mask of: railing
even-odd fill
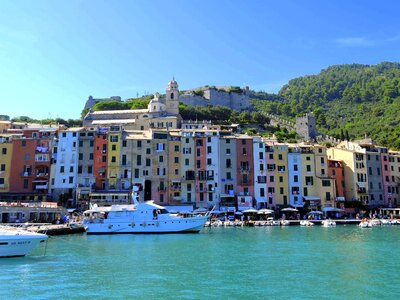
[[[23,172],[22,171],[21,176],[26,177],[32,176],[32,172]]]
[[[44,185],[37,185],[36,184],[35,189],[48,189],[48,185],[46,184]]]

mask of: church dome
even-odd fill
[[[174,76],[173,79],[168,83],[168,87],[166,88],[171,89],[178,89],[178,83],[176,82]]]

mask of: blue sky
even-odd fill
[[[13,117],[25,115],[35,118],[78,118],[88,95],[99,98],[120,95],[123,99],[157,91],[163,92],[170,78],[174,75],[182,90],[204,85],[248,85],[251,89],[275,92],[292,78],[316,73],[332,64],[355,63],[374,64],[384,61],[400,61],[400,1],[299,1],[226,1],[190,0],[96,1],[92,0],[46,1],[0,0],[0,81],[1,113]]]

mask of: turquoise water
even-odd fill
[[[399,297],[398,284],[400,280],[399,242],[400,226],[361,229],[356,226],[339,226],[335,228],[314,227],[310,228],[296,227],[224,228],[205,228],[200,234],[86,236],[85,234],[55,237],[50,239],[44,256],[45,247],[40,248],[25,258],[0,259],[0,299],[43,299],[106,298],[129,299],[267,299],[394,299]]]

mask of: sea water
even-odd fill
[[[130,235],[103,235],[97,236],[80,234],[50,238],[47,245],[42,245],[27,257],[0,259],[0,299],[170,299],[368,299],[395,299],[399,297],[400,268],[399,251],[400,226],[377,227],[370,229],[361,229],[353,225],[328,228],[318,226],[308,227],[205,228],[198,234]]]

